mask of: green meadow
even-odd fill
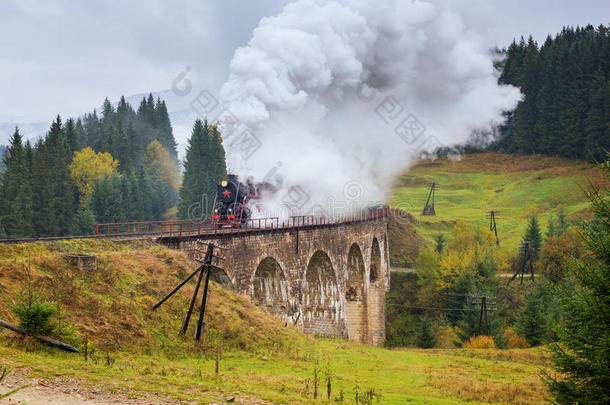
[[[585,162],[538,155],[524,156],[486,153],[482,154],[463,155],[458,159],[439,159],[431,161],[421,161],[400,176],[395,183],[390,206],[407,210],[413,214],[415,228],[419,235],[430,241],[438,234],[443,234],[447,237],[456,221],[463,220],[478,227],[490,226],[485,214],[492,210],[498,211],[497,224],[501,248],[511,251],[516,250],[526,228],[529,217],[536,214],[544,232],[548,226],[548,221],[562,211],[572,223],[590,217],[589,205],[584,193],[593,183],[598,185],[605,179],[594,165]],[[436,216],[421,216],[428,196],[428,184],[432,182],[439,184],[435,201]]]
[[[296,342],[290,351],[256,354],[239,351],[223,352],[219,362],[219,374],[215,374],[215,359],[200,355],[175,357],[117,352],[110,354],[112,360],[109,364],[104,356],[85,362],[82,356],[52,352],[42,349],[32,352],[0,345],[0,357],[5,365],[24,373],[29,377],[49,381],[59,380],[77,382],[81,389],[121,393],[134,398],[155,398],[166,401],[185,401],[204,404],[223,402],[234,396],[238,403],[276,403],[280,404],[333,403],[355,404],[358,394],[360,404],[372,403],[397,404],[454,404],[507,403],[536,404],[544,401],[546,390],[537,373],[547,365],[546,355],[539,349],[515,350],[482,350],[466,349],[444,350],[405,349],[395,350],[363,346],[338,340],[312,339],[307,342]],[[313,400],[315,373],[318,381],[317,400]],[[330,401],[327,395],[330,377]]]

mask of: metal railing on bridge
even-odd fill
[[[161,221],[129,222],[105,223],[96,225],[96,235],[105,235],[128,236],[147,235],[163,237],[184,237],[206,235],[243,233],[261,231],[270,231],[342,224],[347,223],[362,222],[385,218],[389,215],[389,208],[385,205],[331,218],[312,216],[293,216],[286,219],[274,218],[260,218],[250,219],[241,223],[226,224],[210,220],[183,220]]]

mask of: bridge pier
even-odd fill
[[[227,271],[226,277],[237,292],[249,296],[252,302],[267,309],[274,314],[296,324],[307,333],[323,336],[340,337],[367,344],[377,345],[385,342],[385,295],[389,288],[389,256],[387,238],[387,217],[362,221],[319,225],[288,229],[261,230],[249,232],[158,238],[159,242],[171,247],[187,251],[192,255],[196,255],[197,239],[213,242],[228,249],[221,254],[227,259],[221,264]]]

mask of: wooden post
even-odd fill
[[[482,301],[482,302],[484,309],[485,327],[486,332],[486,336],[489,336],[488,322],[487,315],[487,303],[486,296],[483,296]]]
[[[205,310],[207,298],[209,281],[210,273],[210,267],[209,264],[206,268],[206,277],[204,289],[200,311],[200,315],[198,321],[196,333],[196,340],[200,342],[201,333],[204,325],[204,321],[203,321]]]
[[[481,302],[480,316],[479,323],[478,331],[478,335],[481,335],[481,329],[483,316],[483,312],[484,298],[483,299]]]
[[[46,336],[30,334],[18,327],[2,320],[0,320],[0,326],[6,328],[22,335],[31,336],[40,341],[48,345],[59,348],[66,351],[72,352],[79,353],[78,349],[72,346],[55,339]]]
[[[195,303],[197,297],[198,291],[200,287],[204,272],[205,272],[204,266],[200,266],[199,271],[200,271],[198,280],[188,309],[185,315],[180,333],[184,335],[186,333],[190,319]]]

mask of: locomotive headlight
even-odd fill
[[[232,208],[229,208],[228,211],[231,212],[232,212]]]
[[[221,182],[221,186],[223,187],[226,187],[228,183],[226,180],[224,180]]]
[[[218,213],[218,209],[215,209],[214,212],[217,213]]]

